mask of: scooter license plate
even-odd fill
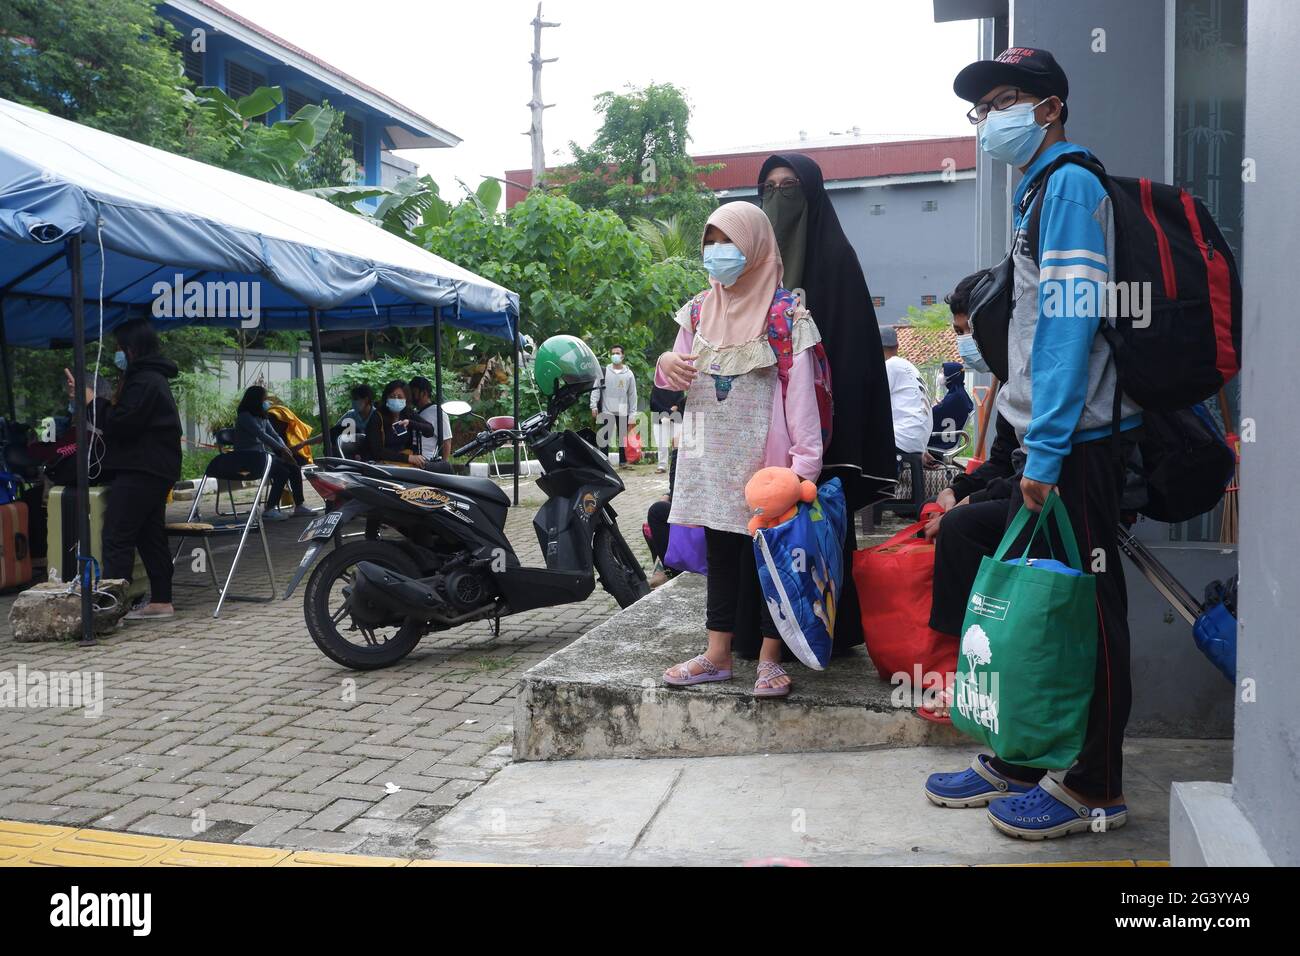
[[[298,539],[299,543],[314,539],[327,539],[331,537],[336,529],[342,516],[341,512],[335,511],[314,519],[309,523]]]

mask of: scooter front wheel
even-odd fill
[[[600,527],[595,532],[593,543],[593,562],[603,588],[614,597],[620,608],[626,608],[648,594],[650,589],[640,565],[615,525]]]
[[[341,665],[356,670],[372,670],[392,665],[410,653],[423,635],[420,625],[404,623],[397,625],[369,627],[353,619],[345,592],[355,577],[355,566],[361,562],[368,562],[410,577],[419,577],[419,571],[410,557],[394,544],[375,541],[350,543],[333,551],[320,561],[310,577],[304,596],[304,611],[307,628],[313,640],[325,655]]]

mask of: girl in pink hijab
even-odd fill
[[[656,385],[688,392],[669,524],[704,526],[707,546],[707,651],[664,672],[664,682],[675,687],[731,679],[731,645],[742,576],[757,576],[743,488],[756,471],[766,466],[789,466],[801,477],[815,482],[822,466],[822,432],[814,385],[813,347],[821,340],[812,318],[782,285],[782,259],[768,218],[758,206],[742,201],[723,205],[710,216],[703,238],[703,258],[710,275],[709,288],[682,307],[675,318],[680,328],[674,348],[658,358]],[[780,665],[783,644],[765,606],[760,610],[763,639],[754,694],[760,697],[784,697],[790,692],[790,678]],[[783,388],[768,324],[774,313],[787,319],[792,359]]]

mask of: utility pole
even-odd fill
[[[523,135],[529,135],[531,139],[532,167],[532,179],[534,188],[541,186],[545,168],[545,156],[543,144],[543,111],[555,105],[543,103],[541,88],[541,73],[544,64],[556,62],[556,57],[543,59],[541,55],[542,29],[560,27],[559,23],[547,22],[542,19],[542,5],[539,1],[536,16],[532,22],[534,33],[534,47],[531,59],[532,75],[532,98],[528,105],[531,111],[531,129]]]

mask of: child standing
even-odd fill
[[[656,366],[656,385],[686,391],[687,419],[679,452],[670,523],[705,527],[708,572],[706,625],[708,650],[664,672],[665,683],[678,686],[731,679],[731,641],[743,575],[756,575],[744,488],[752,474],[767,466],[791,467],[801,478],[816,481],[822,466],[822,440],[811,350],[821,339],[809,313],[781,286],[783,266],[773,230],[763,210],[745,201],[720,206],[710,217],[703,238],[703,258],[710,275],[710,288],[679,310],[676,319],[680,329],[673,351],[662,354]],[[763,639],[754,694],[760,697],[785,697],[790,691],[790,678],[779,664],[783,644],[766,608],[760,609]],[[787,319],[788,340],[774,342],[773,315]],[[777,346],[786,350],[791,362],[783,381],[778,371]]]

